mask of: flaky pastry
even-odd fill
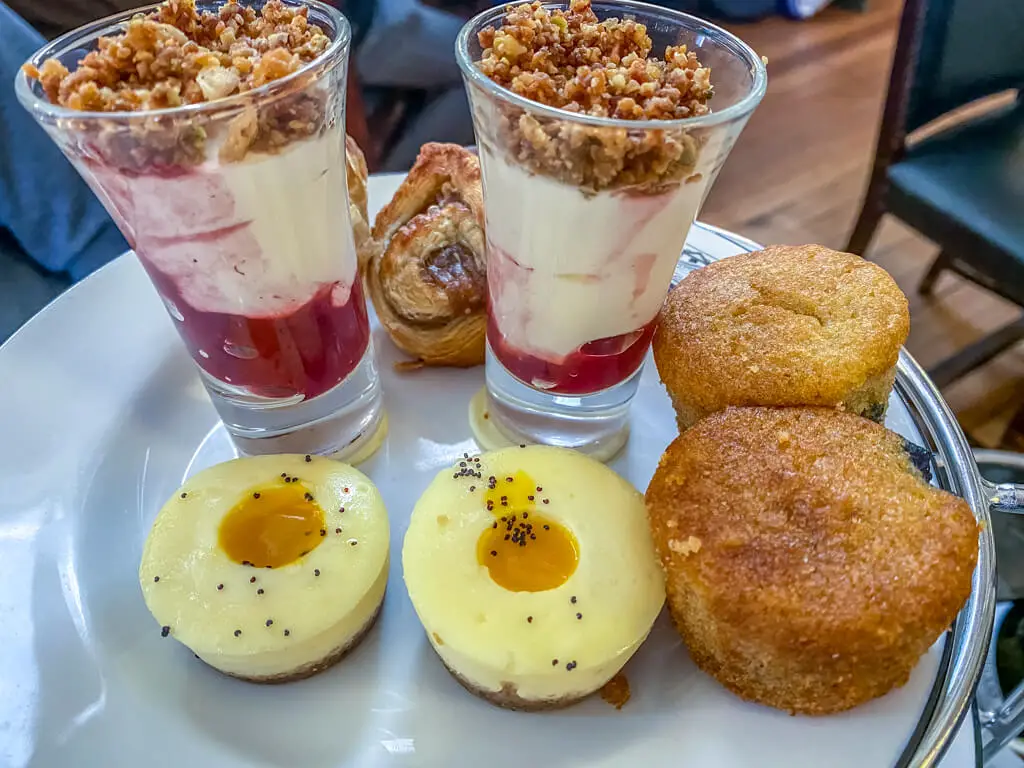
[[[360,250],[361,270],[377,315],[397,347],[416,358],[411,366],[428,365],[473,366],[484,362],[486,323],[486,270],[483,201],[478,158],[469,150],[453,144],[425,143],[414,166],[387,206],[377,216],[373,231],[374,247]]]
[[[350,216],[357,251],[360,263],[370,255],[369,251],[373,246],[367,207],[367,187],[368,169],[364,154],[354,139],[346,134],[346,163]]]

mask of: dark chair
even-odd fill
[[[0,229],[0,345],[22,325],[69,286],[70,282],[67,276],[45,272],[28,258],[9,234]]]
[[[907,0],[904,6],[873,169],[861,212],[846,248],[863,255],[884,213],[896,216],[938,245],[940,252],[918,288],[923,295],[930,294],[941,271],[950,270],[1024,307],[1024,101],[1019,97],[999,100],[1002,106],[944,127],[945,122],[919,140],[908,135],[979,99],[1019,89],[1024,82],[1024,0]],[[1024,316],[936,365],[929,373],[938,386],[945,386],[1024,338]]]

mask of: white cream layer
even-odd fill
[[[628,333],[653,321],[664,299],[690,227],[702,203],[711,178],[717,153],[704,148],[696,171],[701,177],[656,196],[633,196],[611,190],[587,196],[577,188],[540,175],[534,175],[485,150],[482,165],[486,197],[488,250],[488,276],[491,310],[506,341],[517,349],[556,363],[587,342]]]
[[[184,174],[126,176],[114,170],[85,166],[82,173],[95,176],[95,188],[111,202],[129,239],[141,257],[174,280],[186,302],[199,311],[231,313],[254,317],[279,315],[305,303],[324,285],[337,284],[334,303],[344,305],[356,277],[357,261],[348,209],[344,131],[338,126],[325,131],[322,135],[292,143],[276,154],[250,152],[242,162],[221,162],[212,141],[208,161]]]

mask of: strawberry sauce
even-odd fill
[[[346,292],[341,285],[324,285],[306,302],[289,311],[258,317],[196,310],[183,300],[175,282],[157,270],[145,258],[141,259],[158,291],[163,296],[180,334],[194,360],[206,373],[229,386],[261,397],[286,398],[301,395],[308,399],[318,396],[342,382],[359,364],[367,348],[370,334],[368,316],[360,282],[357,277],[344,303],[337,303],[337,296]]]
[[[652,340],[656,326],[656,318],[646,325],[631,332],[613,337],[593,340],[584,344],[560,360],[554,361],[541,358],[519,350],[506,343],[492,315],[488,319],[487,339],[492,351],[508,372],[527,385],[550,393],[572,396],[592,394],[609,388],[629,378],[641,365]]]
[[[143,173],[130,173],[86,161],[83,174],[102,195],[166,305],[195,363],[232,393],[269,398],[314,398],[341,383],[359,364],[367,349],[371,330],[358,271],[353,275],[351,288],[346,281],[336,281],[320,259],[309,282],[294,270],[275,273],[273,267],[280,260],[294,259],[295,254],[268,253],[255,235],[251,212],[241,209],[221,167],[212,164],[188,169],[162,168]],[[340,227],[332,255],[343,274],[344,244]],[[292,221],[297,232],[306,224],[315,229],[317,222]]]

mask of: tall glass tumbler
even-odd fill
[[[349,455],[362,450],[381,424],[383,409],[348,205],[344,95],[351,29],[341,13],[315,0],[286,0],[290,8],[307,8],[308,22],[320,26],[331,42],[315,60],[289,75],[245,92],[196,104],[149,111],[85,112],[51,104],[39,83],[20,73],[14,86],[21,103],[35,117],[101,199],[141,261],[197,367],[213,403],[238,449],[245,454],[292,452]],[[112,16],[62,36],[37,52],[28,63],[39,69],[50,58],[72,70],[101,37],[121,34],[134,14],[154,11],[155,5]],[[198,2],[198,11],[215,10],[220,3]],[[203,87],[220,87],[212,77]]]
[[[501,26],[505,8],[487,10],[468,22],[458,38],[456,53],[468,91],[481,162],[486,215],[489,303],[486,373],[487,409],[492,423],[512,442],[531,442],[569,447],[607,457],[619,448],[628,436],[628,411],[670,282],[690,227],[744,125],[764,94],[767,76],[762,60],[749,46],[722,29],[682,13],[629,0],[594,0],[591,5],[598,19],[627,18],[644,24],[653,44],[650,56],[661,57],[667,46],[686,45],[710,71],[714,94],[710,114],[681,120],[635,120],[594,117],[540,104],[500,86],[481,72],[477,64],[484,52],[477,36],[484,28]],[[548,10],[567,8],[564,3],[544,3]]]

